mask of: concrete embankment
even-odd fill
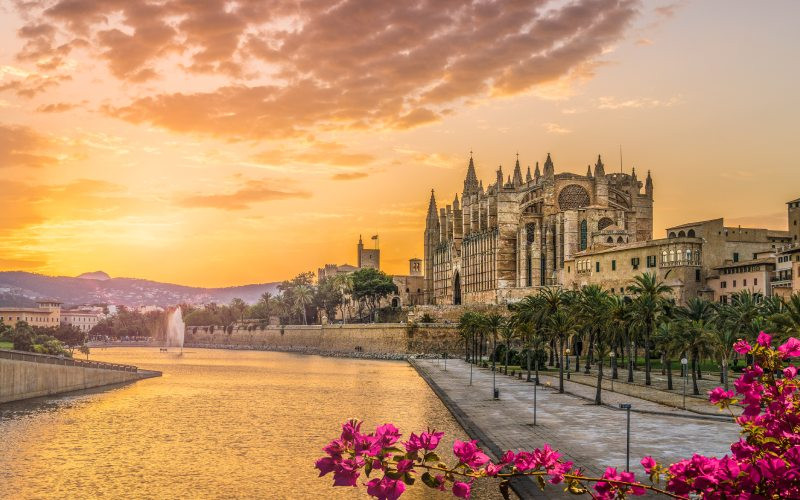
[[[409,356],[448,352],[452,356],[459,356],[465,349],[455,326],[451,324],[432,324],[412,325],[400,324],[297,325],[240,327],[228,333],[223,327],[186,327],[186,346],[214,348],[267,350],[348,357],[359,357],[377,359],[403,359]]]
[[[38,397],[47,396],[129,382],[162,375],[160,372],[140,370],[135,366],[93,362],[16,351],[0,350],[0,403],[15,401]]]

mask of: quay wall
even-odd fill
[[[464,347],[455,325],[425,324],[415,325],[394,323],[390,324],[362,324],[255,326],[234,328],[230,334],[222,327],[186,327],[185,343],[189,345],[249,347],[254,349],[313,352],[321,352],[338,354],[361,353],[398,356],[441,353],[446,352],[452,355],[463,355]]]
[[[161,375],[157,372],[140,372],[136,367],[103,363],[95,363],[13,351],[0,351],[0,403],[53,395],[134,381],[144,377]]]

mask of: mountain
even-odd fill
[[[96,271],[92,272],[83,273],[77,276],[77,278],[86,279],[91,279],[104,281],[112,278],[106,273],[102,271]]]
[[[276,294],[278,283],[267,283],[221,288],[211,288],[193,287],[133,278],[112,278],[102,271],[85,273],[77,277],[51,276],[19,271],[0,272],[0,306],[12,306],[31,305],[35,299],[46,297],[58,299],[66,305],[92,304],[96,303],[122,305],[132,307],[149,305],[169,306],[183,302],[195,304],[200,304],[212,302],[227,303],[238,297],[249,303],[255,303],[264,292]]]

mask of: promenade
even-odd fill
[[[729,452],[729,445],[738,439],[738,426],[731,422],[703,418],[695,413],[604,390],[604,401],[615,407],[597,406],[583,398],[594,396],[594,388],[565,380],[565,389],[576,394],[558,394],[557,377],[541,376],[542,385],[537,389],[537,425],[533,426],[534,384],[497,373],[496,384],[500,391],[500,400],[492,400],[492,370],[472,368],[473,383],[469,385],[470,365],[462,360],[449,359],[446,372],[443,361],[418,359],[411,362],[442,399],[473,438],[477,438],[493,455],[505,450],[531,449],[548,443],[589,474],[600,474],[609,466],[625,469],[626,435],[626,411],[615,408],[620,403],[631,403],[634,409],[631,414],[631,469],[641,479],[646,479],[638,460],[650,454],[659,462],[668,464],[696,453],[721,456]],[[543,498],[557,498],[560,488],[550,487]]]

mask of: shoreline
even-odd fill
[[[437,359],[436,355],[399,353],[354,352],[331,351],[317,348],[298,346],[294,347],[242,345],[238,344],[217,344],[195,343],[186,343],[183,348],[223,349],[227,350],[258,351],[291,353],[309,355],[338,358],[380,360],[397,361],[405,361],[418,358],[425,359]]]

